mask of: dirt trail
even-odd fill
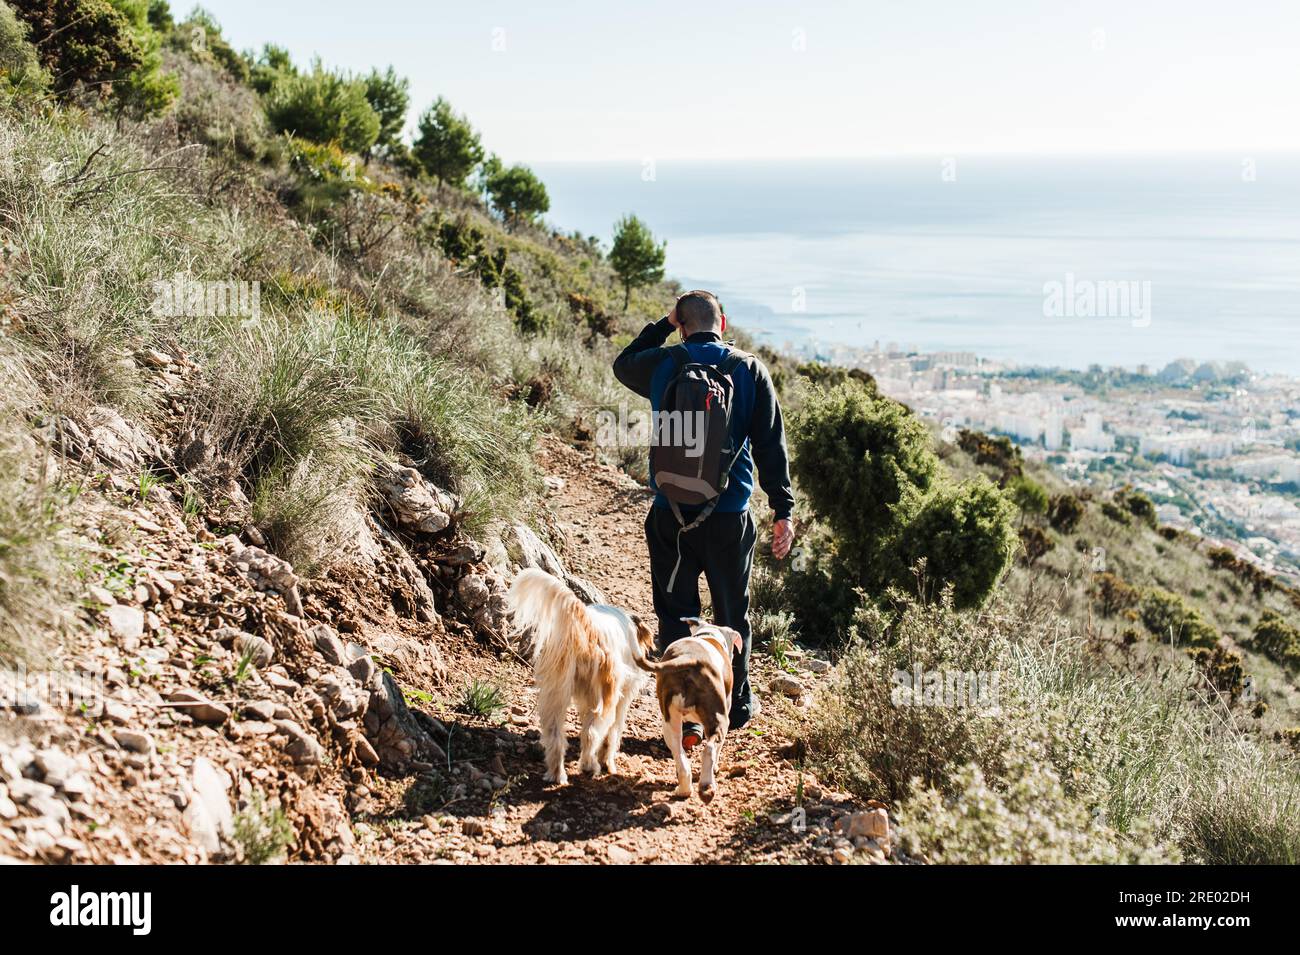
[[[571,712],[569,731],[570,784],[562,788],[544,784],[533,709],[534,693],[528,668],[505,655],[497,661],[484,658],[482,649],[452,647],[449,651],[453,670],[480,675],[505,688],[509,704],[507,720],[449,715],[449,755],[455,778],[470,778],[474,794],[439,807],[431,794],[428,815],[406,825],[391,817],[375,834],[377,854],[392,861],[427,861],[431,856],[456,861],[539,863],[568,861],[607,862],[713,862],[814,861],[831,855],[816,821],[857,807],[846,797],[821,791],[806,771],[803,775],[804,799],[809,805],[809,831],[798,832],[782,816],[794,808],[801,773],[781,752],[790,743],[773,730],[778,703],[766,686],[778,672],[769,658],[756,653],[754,682],[765,708],[750,726],[727,736],[718,798],[707,807],[695,796],[681,802],[670,797],[675,782],[650,682],[631,708],[618,775],[593,779],[576,774],[576,726]],[[599,586],[608,601],[652,617],[650,586],[641,531],[649,496],[625,474],[592,461],[589,455],[557,442],[548,442],[539,459],[550,480],[553,506],[567,540],[564,556],[569,570]],[[811,688],[817,677],[802,671],[797,678]],[[407,819],[413,806],[409,789],[403,796]]]

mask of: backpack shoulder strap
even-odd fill
[[[671,355],[676,363],[676,369],[678,373],[687,365],[693,363],[693,359],[685,343],[681,343],[669,349]]]
[[[717,366],[722,373],[730,375],[740,365],[753,357],[751,354],[734,348],[733,347]]]

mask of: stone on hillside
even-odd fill
[[[485,555],[485,549],[475,541],[468,541],[460,544],[449,553],[436,558],[438,563],[454,567],[460,567],[468,564],[481,562]]]
[[[634,860],[633,854],[625,848],[616,844],[610,844],[606,850],[607,859],[610,864],[621,865],[631,864]]]
[[[588,581],[575,575],[566,575],[565,582],[571,591],[586,604],[602,604],[606,602],[604,596],[600,590]]]
[[[212,725],[223,725],[230,717],[231,713],[228,707],[210,700],[192,689],[182,688],[175,691],[168,696],[168,701],[179,705],[174,708],[179,712],[187,713],[197,722]]]
[[[64,450],[77,459],[88,462],[92,457],[97,457],[111,468],[135,472],[143,469],[163,456],[161,445],[143,430],[129,422],[116,410],[103,406],[95,406],[86,413],[82,422],[76,422],[68,418],[61,418],[58,425]]]
[[[45,797],[53,797],[56,789],[51,785],[35,780],[21,777],[8,782],[9,794],[18,804],[27,804],[33,799]]]
[[[565,574],[564,566],[550,545],[541,540],[535,532],[523,523],[512,525],[503,536],[502,541],[511,560],[521,568],[539,568],[563,580]]]
[[[832,669],[832,665],[827,661],[816,658],[812,658],[807,661],[807,669],[815,674],[823,674],[828,672]]]
[[[102,586],[93,585],[87,588],[87,598],[99,604],[104,607],[110,607],[116,604],[116,599],[112,593]]]
[[[405,634],[386,631],[374,631],[368,634],[367,642],[376,655],[390,664],[392,669],[401,673],[412,682],[418,685],[435,685],[444,681],[447,676],[447,667],[435,641]],[[378,688],[376,675],[368,685],[372,690]]]
[[[395,608],[404,615],[428,623],[435,622],[437,614],[434,596],[422,572],[399,538],[386,528],[376,525],[375,530],[381,553],[376,566],[381,575],[386,574],[390,579],[390,598]]]
[[[354,740],[355,750],[358,759],[365,767],[374,767],[380,765],[380,758],[368,740],[362,735],[358,734]]]
[[[446,755],[407,705],[400,689],[390,674],[381,671],[379,688],[372,691],[364,722],[367,736],[384,766],[392,768],[400,768],[417,759],[440,763],[445,761]]]
[[[72,776],[77,770],[77,765],[74,759],[57,749],[50,748],[37,751],[34,758],[34,765],[40,773],[43,780],[49,785],[57,787],[62,787],[68,778]]]
[[[231,780],[228,774],[203,757],[197,757],[192,767],[190,784],[193,794],[184,812],[184,818],[193,838],[210,855],[221,851],[223,838],[228,838],[233,830],[233,814],[227,793],[231,785]]]
[[[375,477],[379,493],[395,519],[395,523],[403,529],[413,533],[432,534],[438,533],[450,526],[454,514],[459,507],[459,503],[455,497],[440,489],[426,479],[415,469],[382,461],[376,468]]]
[[[369,702],[369,694],[361,688],[347,671],[341,669],[323,677],[316,685],[317,692],[338,723],[363,715]]]
[[[843,833],[852,839],[862,838],[875,840],[879,845],[887,845],[889,841],[889,823],[887,811],[882,808],[851,813],[837,820],[835,826],[836,831]]]
[[[288,611],[297,616],[302,616],[302,607],[298,587],[300,582],[290,563],[255,546],[245,546],[235,538],[231,538],[232,544],[236,549],[232,555],[233,566],[259,589],[277,592],[284,597]]]
[[[314,766],[320,763],[324,755],[324,751],[320,743],[299,724],[291,720],[276,720],[274,724],[278,731],[286,737],[285,752],[300,766]]]
[[[126,728],[119,728],[112,731],[113,738],[121,748],[131,752],[147,755],[153,754],[154,749],[154,740],[147,732]]]
[[[235,654],[242,660],[247,656],[253,666],[260,669],[271,664],[274,659],[274,646],[264,638],[251,634],[241,632],[235,639],[233,647]]]
[[[794,677],[786,675],[779,675],[771,683],[771,690],[790,698],[797,699],[803,696],[805,689],[803,683]]]
[[[470,574],[463,577],[457,582],[457,593],[462,603],[471,611],[478,609],[486,603],[490,595],[487,580],[482,576]]]
[[[270,722],[275,718],[276,706],[272,701],[266,700],[248,701],[242,705],[242,712],[245,718],[265,722]]]
[[[145,619],[143,610],[137,607],[119,604],[115,604],[104,610],[103,615],[111,635],[119,641],[138,641],[144,633]]]
[[[313,641],[314,645],[329,664],[336,665],[344,665],[347,659],[345,645],[334,629],[326,624],[319,624],[314,626],[308,631],[308,635]]]
[[[369,686],[377,670],[372,658],[368,655],[353,658],[347,666],[348,672],[361,686]]]

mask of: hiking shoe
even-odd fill
[[[729,730],[739,730],[760,714],[762,708],[758,696],[751,696],[748,706],[738,706],[733,703],[730,713]]]
[[[683,749],[688,751],[692,749],[700,743],[702,739],[702,725],[688,722],[682,724],[682,743]]]

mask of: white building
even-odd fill
[[[1084,415],[1082,428],[1071,432],[1071,448],[1077,450],[1087,450],[1099,452],[1111,452],[1114,448],[1114,436],[1104,431],[1101,414],[1093,412],[1089,412]]]
[[[1232,454],[1236,446],[1236,440],[1229,435],[1215,433],[1202,429],[1176,433],[1144,434],[1141,439],[1140,450],[1143,455],[1150,458],[1163,458],[1177,465],[1186,465],[1196,458],[1221,459]]]

